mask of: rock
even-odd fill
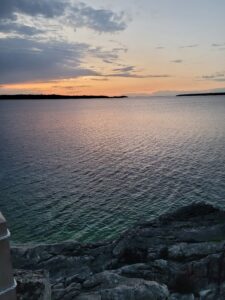
[[[132,286],[125,286],[121,285],[113,289],[105,290],[104,290],[100,292],[101,298],[103,300],[136,300],[136,299],[143,300],[164,300],[168,299],[169,293],[166,287],[166,286],[159,285],[158,283],[148,281],[150,282],[143,282],[133,283]]]
[[[207,289],[200,291],[199,296],[200,300],[224,300],[225,298],[225,285],[224,283],[220,285],[209,285]]]
[[[220,242],[213,242],[193,243],[182,243],[176,244],[168,248],[168,259],[174,260],[189,261],[199,259],[208,255],[222,252],[225,248],[225,242],[224,241]]]
[[[51,299],[51,286],[50,284],[48,275],[46,271],[36,271],[34,272],[22,270],[16,270],[15,273],[15,278],[17,282],[17,299],[20,300],[47,300]]]
[[[183,294],[173,293],[175,294],[171,294],[169,298],[169,300],[195,300],[195,298],[193,294],[185,294],[181,295]]]
[[[100,274],[94,276],[83,284],[83,287],[89,292],[85,292],[76,298],[79,300],[86,299],[91,299],[112,300],[116,299],[123,300],[136,300],[134,299],[147,300],[156,299],[160,300],[167,299],[169,294],[167,287],[165,285],[161,285],[155,282],[151,281],[146,281],[142,279],[134,278],[129,278],[123,277],[107,271]]]
[[[219,300],[225,299],[225,212],[210,205],[202,203],[198,203],[161,216],[152,221],[143,223],[127,231],[114,241],[92,244],[83,244],[71,241],[63,243],[50,245],[41,245],[30,247],[23,246],[12,248],[13,266],[19,269],[23,269],[34,274],[34,278],[20,290],[21,299],[30,300],[29,295],[30,286],[36,286],[37,291],[45,290],[44,286],[50,282],[52,291],[52,299],[59,300],[84,300],[89,299],[93,300],[116,299],[120,300],[145,299],[183,299]],[[42,274],[38,280],[37,273],[39,269],[45,270],[49,274],[49,278]]]
[[[150,263],[142,264],[138,264],[128,265],[121,268],[117,270],[118,274],[131,278],[141,278],[146,280],[155,281],[159,282],[164,284],[171,285],[171,280],[174,279],[178,271],[176,267],[177,267],[176,264],[171,263],[165,260],[155,260],[154,262]]]

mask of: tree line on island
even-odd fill
[[[0,95],[0,100],[15,100],[20,99],[27,100],[40,99],[44,100],[51,99],[100,99],[98,98],[105,99],[112,99],[123,98],[127,98],[127,96],[123,95],[119,96],[115,96],[97,95],[65,95],[51,94],[47,95],[43,94],[18,94],[14,95]]]
[[[225,92],[212,92],[210,93],[196,93],[180,94],[176,95],[177,97],[188,96],[218,96],[225,95]]]

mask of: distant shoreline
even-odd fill
[[[96,95],[80,95],[82,96],[74,95],[59,95],[55,94],[45,95],[39,94],[41,95],[27,94],[18,94],[14,95],[0,95],[0,100],[31,100],[38,99],[40,100],[57,99],[99,99],[99,98],[104,99],[115,99],[126,98],[128,97],[124,95],[118,96],[114,96]]]
[[[194,93],[184,94],[180,94],[176,95],[176,97],[191,96],[218,96],[225,95],[225,92],[219,92],[215,93]]]

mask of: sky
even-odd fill
[[[20,93],[49,94],[53,93],[79,95],[122,95],[168,95],[183,92],[225,91],[225,0],[112,0],[1,0],[0,7],[0,94],[15,94]]]

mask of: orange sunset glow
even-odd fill
[[[212,300],[225,300],[225,0],[0,0],[0,300]]]
[[[150,94],[171,94],[184,91],[224,91],[225,62],[224,57],[225,46],[224,33],[225,23],[221,8],[208,0],[202,5],[193,0],[182,4],[178,0],[174,0],[169,4],[161,0],[156,2],[142,0],[139,4],[128,1],[115,1],[111,6],[108,1],[97,0],[84,3],[73,1],[68,1],[56,8],[53,1],[48,12],[39,7],[37,12],[31,3],[28,11],[21,6],[16,7],[15,12],[10,10],[9,4],[2,8],[0,28],[0,66],[1,70],[0,81],[0,94],[29,93],[79,95],[87,94],[91,95]],[[209,19],[214,19],[213,25]]]

